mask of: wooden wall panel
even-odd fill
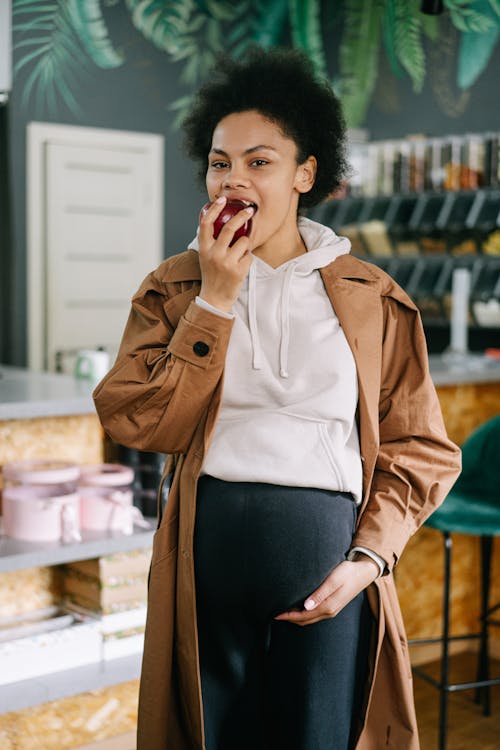
[[[441,532],[424,527],[409,542],[396,571],[396,582],[409,639],[440,636],[442,623],[443,561],[443,538]],[[451,626],[454,635],[477,631],[480,608],[480,549],[478,537],[464,535],[453,535],[452,594]],[[449,437],[459,445],[481,424],[490,418],[500,414],[500,383],[439,386],[437,391]],[[500,601],[500,542],[497,538],[494,550],[491,603]],[[500,644],[500,633],[498,628],[491,628],[491,635],[496,644]],[[435,649],[430,649],[428,654],[436,654]]]
[[[103,461],[103,432],[96,414],[26,419],[0,420],[0,467],[7,462],[28,459],[55,458],[83,463],[97,463]]]
[[[484,422],[500,413],[500,383],[486,383],[482,384],[469,384],[454,386],[441,386],[436,389],[441,406],[448,435],[457,444],[462,445],[466,438],[479,426]]]
[[[67,698],[16,712],[12,712],[0,715],[0,750],[69,750],[83,744],[135,731],[137,720],[138,688],[138,679],[129,682]]]

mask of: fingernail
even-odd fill
[[[225,196],[221,196],[216,199],[215,203],[220,204],[221,204],[225,203],[226,199],[226,197]]]
[[[253,214],[254,210],[255,209],[251,206],[250,206],[246,208],[245,211],[250,214]]]
[[[314,600],[310,598],[306,600],[304,604],[304,608],[307,610],[311,610],[315,608],[316,604]]]

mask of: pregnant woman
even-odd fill
[[[170,454],[171,488],[154,540],[139,708],[138,750],[379,750],[415,750],[419,747],[405,637],[392,574],[407,541],[446,495],[460,469],[459,450],[447,438],[429,371],[424,335],[416,306],[381,269],[350,255],[350,242],[329,228],[300,216],[300,209],[318,204],[339,187],[347,174],[344,125],[340,105],[327,82],[317,80],[307,60],[298,52],[254,50],[245,61],[222,60],[199,92],[185,124],[187,149],[203,173],[209,201],[189,249],[167,259],[145,279],[136,294],[115,365],[95,391],[95,403],[105,429],[118,444]]]

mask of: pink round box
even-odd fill
[[[80,499],[80,524],[83,529],[98,531],[121,531],[125,533],[132,533],[132,529],[134,516],[132,483],[134,479],[134,473],[131,468],[118,464],[99,464],[101,465],[81,466],[79,489]]]
[[[32,542],[69,541],[79,541],[78,517],[79,509],[79,495],[75,493],[61,494],[61,487],[57,485],[20,485],[6,488],[3,492],[3,517],[4,533],[10,537]]]
[[[81,539],[79,531],[79,497],[77,491],[77,483],[80,471],[77,465],[69,462],[53,460],[27,460],[6,464],[2,470],[5,486],[2,495],[4,533],[10,537],[34,542],[65,541],[77,541]]]

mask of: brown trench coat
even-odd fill
[[[149,602],[139,702],[138,750],[200,750],[204,747],[202,710],[197,643],[193,549],[197,479],[219,410],[225,358],[233,321],[209,313],[192,302],[201,285],[197,252],[189,251],[166,260],[146,278],[135,296],[117,360],[93,395],[104,428],[116,442],[140,449],[176,454],[176,467],[166,509],[155,534],[149,588]],[[345,254],[320,271],[325,287],[355,357],[359,388],[358,414],[363,468],[364,494],[354,544],[375,550],[387,563],[387,573],[368,588],[369,600],[378,622],[357,750],[418,750],[419,745],[413,701],[412,682],[405,633],[391,572],[409,538],[444,498],[460,470],[460,450],[447,439],[436,394],[428,372],[428,359],[419,312],[404,292],[381,269]],[[208,347],[194,347],[201,340]]]

